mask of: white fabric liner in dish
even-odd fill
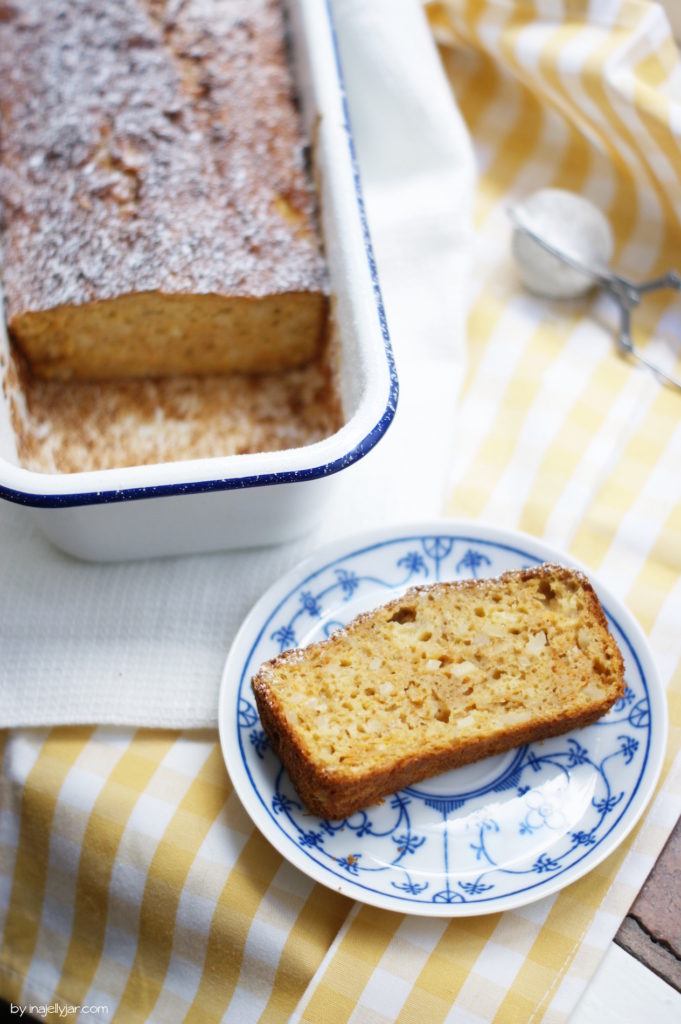
[[[472,150],[417,0],[334,0],[333,5],[368,215],[400,383],[397,417],[385,437],[369,455],[337,477],[336,499],[319,531],[303,540],[273,548],[120,564],[84,564],[54,549],[36,530],[22,507],[0,502],[0,725],[7,726],[91,723],[184,728],[215,727],[220,679],[229,644],[249,609],[273,581],[322,542],[377,525],[441,514],[454,445],[453,418],[464,368],[465,303],[474,177]]]

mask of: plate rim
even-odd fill
[[[668,711],[665,691],[647,639],[634,615],[600,578],[575,557],[550,542],[513,528],[463,518],[427,517],[356,531],[321,545],[274,581],[252,606],[231,642],[223,668],[218,699],[218,730],[222,756],[233,788],[251,821],[286,861],[315,882],[364,904],[412,916],[446,918],[479,916],[518,908],[551,896],[583,877],[619,848],[636,826],[652,800],[662,772],[668,739]],[[364,889],[358,881],[337,876],[313,859],[306,858],[285,832],[273,823],[260,792],[251,781],[243,761],[238,736],[228,725],[228,712],[234,715],[230,697],[239,695],[244,664],[243,659],[259,641],[267,621],[293,590],[340,558],[360,555],[377,544],[445,533],[461,539],[491,543],[546,561],[559,562],[585,574],[637,660],[652,704],[655,697],[655,717],[651,723],[647,760],[628,808],[601,842],[602,849],[593,849],[564,871],[514,894],[468,903],[417,903],[401,897]],[[254,625],[261,624],[254,634]],[[239,661],[235,677],[234,666]]]

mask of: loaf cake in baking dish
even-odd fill
[[[80,0],[12,0],[0,12],[1,197],[3,224],[3,281],[9,330],[35,375],[46,378],[94,379],[181,374],[275,371],[302,365],[318,354],[324,336],[328,307],[325,271],[315,220],[315,206],[286,49],[284,20],[280,0]]]
[[[413,588],[402,597],[361,616],[323,642],[285,652],[262,666],[251,683],[264,730],[307,808],[323,818],[342,819],[389,794],[442,771],[586,725],[605,714],[624,691],[623,661],[594,589],[583,574],[561,566],[548,564],[506,573],[494,579],[441,583]]]

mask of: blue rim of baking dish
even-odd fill
[[[342,126],[346,135],[350,157],[353,180],[363,239],[389,374],[389,388],[386,406],[379,420],[354,448],[328,463],[295,470],[285,470],[232,478],[224,478],[61,494],[43,494],[24,491],[0,484],[0,497],[24,506],[46,508],[61,508],[113,503],[174,495],[194,494],[301,482],[329,476],[348,467],[368,454],[386,432],[395,415],[399,388],[396,369],[368,224],[349,112],[336,30],[329,0],[325,0],[338,80],[341,106],[343,114]]]

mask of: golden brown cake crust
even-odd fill
[[[2,109],[0,191],[3,212],[4,280],[7,319],[14,336],[24,333],[37,350],[68,318],[68,310],[129,296],[216,296],[242,300],[234,315],[240,324],[251,315],[243,300],[292,295],[298,308],[312,301],[303,323],[313,338],[289,366],[309,358],[320,337],[325,310],[325,272],[315,231],[314,196],[305,168],[304,148],[285,49],[283,17],[279,0],[112,0],[106,3],[53,0],[15,0],[0,7],[0,101]],[[79,373],[64,363],[69,354],[67,341],[46,356],[42,369],[49,375],[51,357],[58,373]],[[89,325],[106,341],[106,324],[96,318]],[[149,315],[149,303],[133,315],[140,320]],[[35,318],[55,309],[62,319]],[[277,369],[276,359],[259,369]]]
[[[320,817],[342,819],[396,791],[440,772],[590,724],[607,712],[624,691],[624,663],[620,652],[608,628],[606,617],[594,589],[583,573],[548,563],[537,567],[509,572],[493,580],[470,580],[416,587],[377,610],[359,616],[343,630],[304,650],[289,650],[262,666],[251,682],[263,726],[274,752],[280,757],[305,805]],[[576,691],[584,690],[586,697],[571,699],[562,678],[558,683],[564,703],[546,710],[537,702],[529,720],[514,720],[512,714],[495,730],[457,737],[456,732],[443,731],[436,741],[431,737],[407,750],[397,745],[381,758],[373,758],[371,743],[361,751],[358,764],[344,768],[320,757],[291,716],[291,705],[277,695],[278,678],[282,670],[302,668],[312,660],[320,666],[337,664],[349,638],[361,638],[366,656],[364,671],[377,649],[371,647],[372,625],[400,620],[399,616],[423,598],[450,598],[458,592],[465,600],[488,595],[493,587],[498,593],[509,587],[523,589],[528,583],[545,595],[546,616],[534,633],[551,642],[551,596],[564,585],[579,592],[581,611],[575,630],[589,629],[588,643],[594,682],[584,677],[583,668],[573,670]],[[372,714],[365,706],[357,711],[365,716]],[[389,734],[398,738],[404,735],[396,729]]]

